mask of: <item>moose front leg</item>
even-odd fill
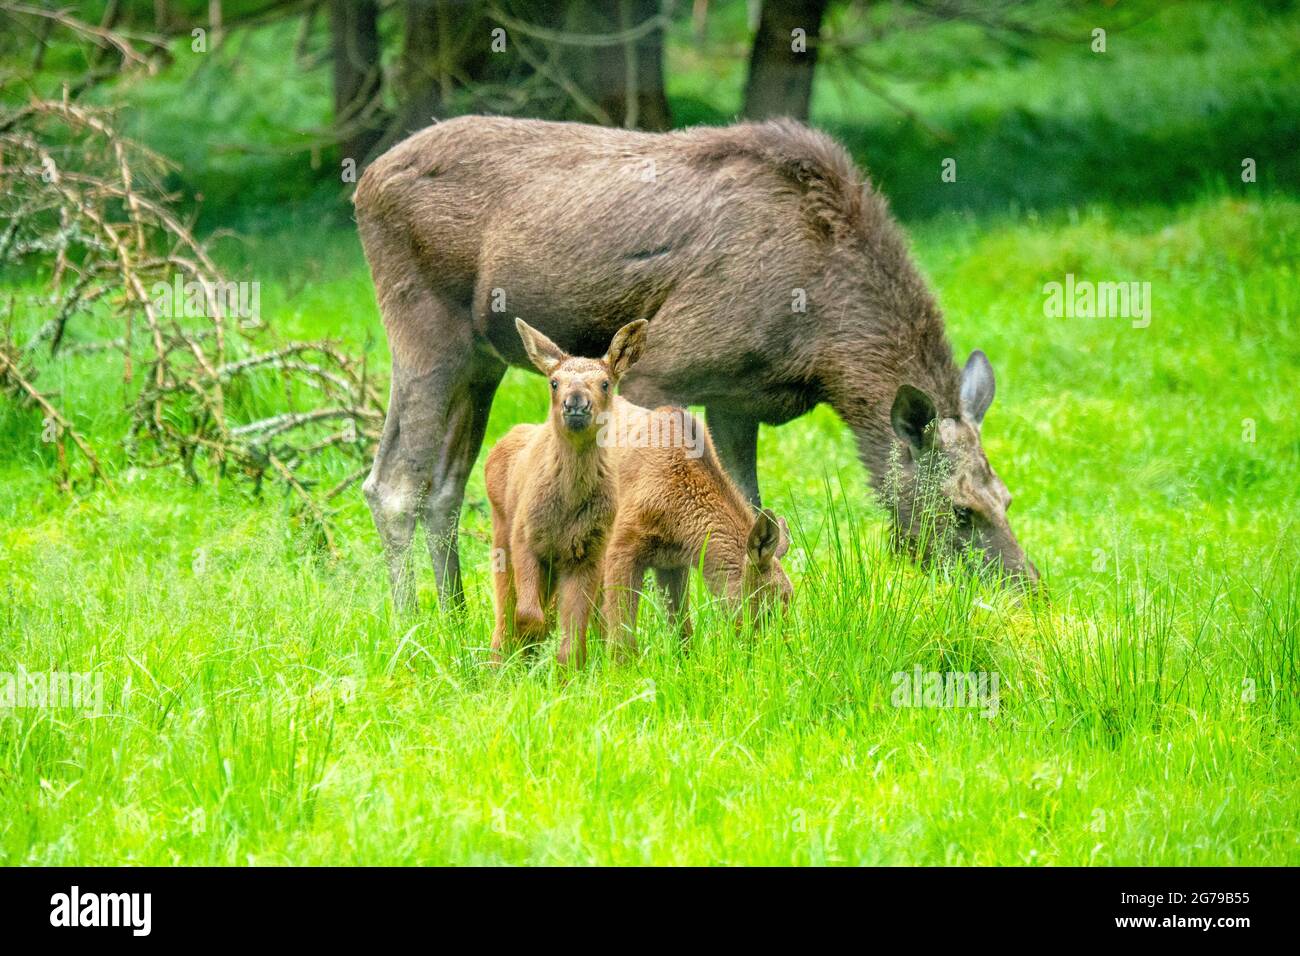
[[[623,660],[633,657],[636,651],[635,633],[641,587],[646,565],[632,546],[620,540],[620,536],[616,534],[606,555],[603,579],[603,622],[606,644],[615,659]]]
[[[670,620],[677,631],[683,646],[688,643],[692,634],[692,625],[689,613],[689,568],[662,568],[655,571],[657,582],[665,589]]]
[[[545,608],[547,600],[544,570],[536,556],[522,540],[517,537],[511,541],[511,571],[513,579],[514,605],[514,622],[517,638],[529,643],[544,637],[547,627]]]
[[[491,648],[493,664],[501,664],[505,655],[516,644],[515,625],[515,602],[512,566],[506,520],[494,507],[492,511],[493,543],[491,566],[495,599],[494,603],[495,619]]]
[[[716,451],[726,471],[755,508],[761,507],[757,473],[757,452],[758,420],[724,407],[709,405],[706,409],[706,419]]]
[[[559,663],[564,666],[571,664],[580,668],[586,660],[586,632],[594,606],[600,582],[600,566],[594,562],[584,564],[566,574],[560,579],[557,592],[557,604],[563,638],[557,656]]]

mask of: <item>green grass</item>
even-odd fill
[[[114,452],[117,490],[61,496],[34,415],[0,405],[0,671],[57,669],[103,675],[104,713],[24,709],[0,717],[0,862],[7,864],[672,863],[1294,864],[1300,861],[1299,562],[1294,532],[1300,483],[1300,426],[1291,410],[1300,373],[1295,264],[1300,254],[1300,203],[1212,198],[1182,208],[1089,209],[1025,221],[942,218],[914,229],[918,253],[939,290],[959,352],[985,348],[999,373],[999,396],[984,426],[988,453],[1016,496],[1015,528],[1051,581],[1052,602],[1018,603],[965,578],[927,572],[892,557],[845,429],[825,409],[760,437],[764,493],[796,528],[793,613],[768,632],[739,634],[697,593],[697,644],[683,657],[664,627],[658,601],[643,608],[643,656],[625,668],[596,659],[570,681],[545,660],[495,671],[484,664],[491,620],[482,468],[473,475],[462,528],[470,607],[460,622],[432,613],[432,573],[421,568],[422,616],[408,624],[390,616],[375,534],[356,488],[339,505],[339,561],[320,557],[283,497],[230,483],[189,487],[177,473],[133,470]],[[236,278],[263,280],[263,310],[282,335],[332,334],[386,362],[368,277],[352,232],[294,233],[221,249]],[[1124,319],[1044,319],[1042,284],[1065,275],[1153,283],[1152,325],[1136,330]],[[102,356],[65,359],[48,371],[82,428],[108,446],[121,437],[120,373]],[[891,706],[895,672],[996,671],[1002,684],[998,713]],[[512,371],[495,404],[488,441],[545,407],[538,379]],[[1243,419],[1255,421],[1255,441],[1243,441]]]
[[[357,488],[337,502],[338,560],[327,560],[280,491],[133,467],[121,447],[127,423],[121,367],[100,353],[43,363],[40,379],[105,453],[117,489],[56,490],[56,460],[34,412],[0,402],[0,670],[96,672],[104,683],[103,713],[29,708],[0,713],[0,864],[701,863],[1291,864],[1300,863],[1300,518],[1299,301],[1300,176],[1295,149],[1297,22],[1286,7],[1187,2],[1110,37],[1104,58],[1071,43],[982,44],[961,24],[879,34],[865,50],[884,89],[956,138],[942,143],[860,88],[829,58],[814,95],[814,118],[848,143],[907,219],[960,355],[982,347],[998,371],[998,396],[983,429],[988,456],[1017,498],[1011,520],[1050,583],[1051,602],[1019,603],[963,576],[924,571],[891,555],[846,430],[825,408],[760,436],[764,495],[795,527],[793,612],[768,632],[738,634],[695,586],[696,642],[688,657],[674,645],[657,598],[642,607],[643,656],[624,668],[596,659],[569,680],[544,659],[495,671],[485,665],[490,623],[488,524],[480,466],[472,476],[461,533],[470,604],[463,620],[436,614],[430,568],[421,566],[419,619],[392,618],[377,540]],[[121,89],[128,129],[181,164],[171,185],[205,197],[202,226],[237,225],[246,237],[216,239],[216,255],[232,279],[262,282],[262,310],[278,338],[336,337],[385,377],[387,353],[354,228],[339,223],[338,185],[328,150],[313,170],[308,134],[328,121],[328,75],[296,71],[286,30],[272,27]],[[744,4],[715,4],[708,42],[696,48],[683,21],[669,47],[669,92],[678,122],[725,121],[740,105]],[[1152,283],[1153,321],[1044,318],[1043,285],[1065,277]],[[922,670],[995,672],[1001,681],[998,713],[892,706],[895,673]],[[496,401],[487,443],[546,408],[538,379],[511,371]],[[0,296],[23,334],[49,315],[31,276],[4,276]],[[283,407],[269,379],[228,399],[251,415]],[[72,341],[117,335],[115,319],[104,312],[69,329]],[[1050,24],[1060,31],[1129,15],[1129,4]],[[1240,157],[1258,159],[1259,183],[1239,182]],[[940,183],[939,161],[958,158],[958,182]],[[323,477],[337,481],[351,466],[336,459]]]

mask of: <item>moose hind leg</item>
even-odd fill
[[[446,535],[446,515],[458,516],[465,479],[478,451],[491,399],[504,368],[494,359],[488,360],[475,348],[468,310],[451,305],[439,295],[415,281],[406,279],[378,290],[392,357],[392,379],[389,406],[382,436],[371,471],[363,489],[383,545],[397,610],[414,611],[414,574],[407,558],[418,516],[437,515],[443,561],[435,563],[442,605],[454,604],[460,593],[455,535]]]
[[[363,491],[380,538],[388,570],[394,604],[399,613],[414,611],[414,573],[407,558],[416,523],[419,499],[427,492],[429,463],[417,439],[417,429],[413,419],[404,420],[404,398],[409,392],[407,375],[394,358],[389,404],[381,438],[369,475],[363,485]]]
[[[496,359],[480,352],[475,352],[466,376],[453,387],[451,400],[445,410],[440,443],[436,450],[429,494],[423,499],[421,515],[425,526],[426,541],[436,578],[440,604],[443,608],[464,606],[464,595],[458,548],[458,528],[466,483],[480,451],[495,392],[506,367]]]

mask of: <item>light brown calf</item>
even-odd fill
[[[690,568],[701,567],[708,588],[733,606],[759,619],[773,604],[787,605],[793,588],[779,561],[790,545],[786,523],[767,510],[755,510],[722,468],[705,425],[683,408],[664,407],[651,411],[616,397],[605,443],[611,447],[618,477],[617,512],[604,558],[603,615],[610,648],[624,656],[634,651],[639,592],[646,571],[652,569],[667,592],[670,613],[684,640],[690,636],[687,587]]]
[[[495,662],[519,642],[536,643],[549,631],[548,611],[554,599],[564,635],[557,659],[580,666],[585,658],[586,630],[599,591],[601,560],[615,511],[615,476],[607,449],[597,441],[600,421],[609,410],[617,382],[642,354],[648,322],[638,319],[617,331],[603,360],[570,356],[545,336],[517,318],[516,325],[530,361],[549,379],[551,405],[548,423],[518,425],[497,442],[486,460],[485,475],[493,528],[496,625],[492,645]]]

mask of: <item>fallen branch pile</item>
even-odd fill
[[[91,480],[110,481],[106,455],[75,427],[56,396],[38,387],[42,369],[66,356],[70,329],[87,316],[111,315],[119,332],[107,340],[75,342],[76,351],[118,355],[131,402],[129,435],[123,436],[130,460],[150,466],[178,465],[196,483],[205,467],[215,480],[233,472],[259,485],[268,475],[295,495],[333,549],[325,503],[362,475],[383,416],[383,403],[361,363],[327,341],[273,343],[260,315],[259,283],[235,283],[222,276],[162,187],[167,161],[118,135],[108,111],[90,108],[66,97],[0,112],[0,269],[48,288],[48,297],[10,295],[0,306],[0,395],[37,409],[58,450],[61,486],[71,488],[74,481],[65,443],[70,441],[86,462]],[[323,491],[318,466],[329,454],[354,459],[349,477]],[[18,321],[18,311],[33,304],[42,322]]]

